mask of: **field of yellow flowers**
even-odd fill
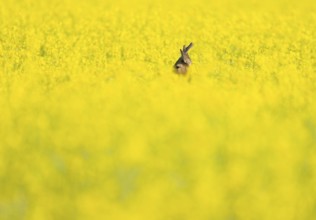
[[[126,220],[316,220],[316,4],[308,0],[295,1],[217,0],[213,1],[163,0],[134,0],[129,2],[121,0],[0,0],[0,220],[80,220],[93,219]],[[186,77],[174,73],[172,67],[180,55],[179,49],[193,41],[194,46],[189,53],[193,62]]]

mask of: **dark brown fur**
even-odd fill
[[[187,47],[184,45],[182,50],[180,49],[181,56],[174,65],[174,69],[175,68],[177,73],[182,74],[186,74],[187,72],[188,67],[192,64],[192,62],[188,54],[188,52],[193,45],[193,43],[190,43]]]

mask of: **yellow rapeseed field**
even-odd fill
[[[113,0],[0,0],[0,220],[216,220],[316,220],[316,4],[311,0],[269,0],[265,1],[249,0],[171,0],[135,1]],[[180,54],[179,49],[191,42],[195,43],[189,54],[193,62],[186,76],[178,75],[172,69]]]

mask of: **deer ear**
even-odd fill
[[[180,48],[180,52],[183,57],[183,52]]]

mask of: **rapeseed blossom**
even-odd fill
[[[261,2],[244,0],[232,1],[153,1],[135,0],[129,3],[121,0],[51,0],[35,1],[0,0],[0,220],[75,219],[151,219],[155,220],[182,219],[248,220],[253,219],[271,220],[312,220],[316,218],[316,106],[315,102],[316,86],[315,30],[316,15],[315,4],[307,0],[296,2],[282,0]],[[179,49],[193,41],[195,46],[190,52],[192,63],[186,76],[177,75],[172,68],[179,56]]]

